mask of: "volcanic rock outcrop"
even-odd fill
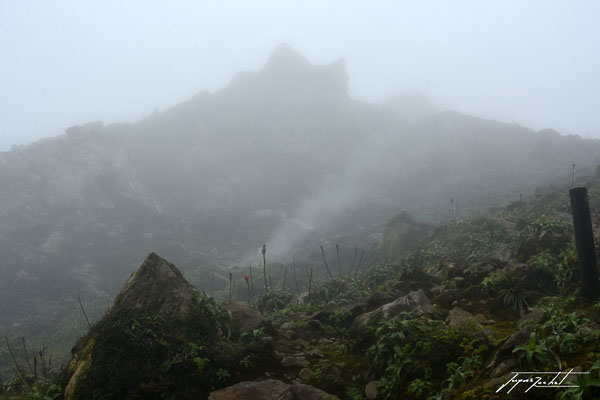
[[[66,400],[112,398],[136,398],[153,399],[168,394],[178,398],[204,398],[216,383],[216,370],[227,368],[234,361],[234,351],[225,334],[229,329],[232,315],[210,298],[200,295],[183,277],[180,271],[171,263],[152,253],[130,277],[109,311],[75,346],[72,359],[65,375],[65,396]]]

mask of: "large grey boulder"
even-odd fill
[[[261,316],[259,312],[253,308],[248,304],[244,302],[231,302],[224,305],[223,308],[229,311],[232,316],[232,326],[234,333],[250,332],[254,329],[258,328],[266,322],[265,318]]]
[[[223,324],[207,315],[207,309],[199,304],[201,297],[174,265],[152,252],[127,281],[111,308],[75,346],[72,351],[73,355],[65,373],[66,388],[63,396],[68,400],[93,400],[107,397],[120,398],[130,398],[134,393],[137,398],[155,398],[156,385],[163,385],[169,398],[188,398],[192,395],[207,395],[214,378],[207,374],[201,376],[192,374],[182,377],[176,368],[162,369],[164,365],[175,365],[172,360],[181,355],[181,346],[186,343],[199,343],[201,338],[204,349],[190,350],[182,361],[192,361],[194,356],[200,359],[209,359],[215,368],[226,367],[229,358],[234,358],[233,351],[228,348],[229,341],[222,335]],[[206,350],[217,345],[223,349],[217,357]],[[191,325],[193,329],[185,329]],[[199,373],[204,372],[197,367]]]

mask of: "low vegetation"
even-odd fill
[[[507,207],[449,222],[432,230],[402,252],[401,258],[368,264],[364,271],[341,269],[331,276],[315,261],[311,266],[317,278],[286,286],[274,269],[271,289],[251,294],[251,282],[233,294],[234,300],[248,301],[266,317],[266,323],[237,334],[231,330],[231,314],[224,310],[223,304],[206,295],[198,295],[188,319],[180,320],[123,311],[107,325],[97,324],[75,346],[76,357],[68,366],[39,375],[15,365],[16,375],[0,384],[0,399],[61,399],[75,367],[85,369],[85,360],[91,356],[97,363],[82,374],[76,384],[89,388],[76,398],[99,398],[94,389],[102,386],[116,398],[160,398],[166,393],[176,397],[198,396],[239,381],[269,377],[288,381],[299,379],[344,399],[477,399],[520,398],[522,391],[496,393],[511,376],[511,371],[586,371],[572,380],[575,387],[532,391],[527,398],[583,399],[600,397],[600,302],[586,304],[579,295],[577,260],[566,196],[552,192],[519,201]],[[592,206],[600,202],[600,188],[595,181],[589,183]],[[97,349],[115,348],[109,353],[97,353],[84,347],[92,337]],[[411,303],[408,294],[420,292],[424,303]],[[152,358],[137,358],[151,348]]]

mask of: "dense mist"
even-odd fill
[[[9,62],[0,65],[1,107],[0,129],[0,333],[53,349],[58,361],[66,361],[74,340],[88,331],[86,309],[93,322],[101,318],[130,275],[145,258],[146,268],[167,268],[190,293],[201,292],[217,299],[252,301],[252,270],[268,279],[283,290],[293,265],[297,300],[315,283],[338,282],[328,269],[330,262],[342,284],[378,265],[396,263],[404,268],[406,250],[425,238],[433,242],[478,237],[473,259],[486,256],[504,267],[517,252],[516,240],[526,238],[525,226],[546,217],[543,210],[551,201],[560,224],[568,219],[568,208],[553,195],[599,173],[600,155],[599,82],[600,58],[599,6],[588,2],[501,2],[457,7],[441,1],[412,6],[383,3],[369,7],[353,2],[306,2],[262,2],[256,10],[246,5],[188,4],[185,16],[156,2],[84,6],[62,3],[49,10],[46,5],[0,5],[0,48]],[[419,252],[420,269],[455,264]],[[0,374],[10,371],[11,357],[0,346]],[[514,207],[525,210],[522,217],[486,214]],[[496,249],[487,247],[494,239],[494,233],[506,236]],[[456,221],[477,216],[469,230]],[[461,241],[452,255],[465,260]],[[425,265],[430,256],[437,264]]]
[[[260,262],[259,247],[267,243],[271,260],[284,262],[314,258],[321,244],[339,243],[348,248],[377,249],[388,219],[405,210],[423,220],[434,222],[450,220],[450,200],[457,216],[465,216],[489,206],[533,192],[538,185],[568,182],[575,163],[579,175],[593,170],[599,161],[600,143],[575,136],[562,136],[551,130],[537,132],[515,124],[507,124],[451,112],[438,112],[421,94],[409,94],[381,106],[355,100],[348,94],[348,75],[343,61],[315,66],[288,45],[280,45],[260,70],[237,74],[229,86],[213,94],[204,92],[163,112],[157,111],[137,123],[105,125],[99,122],[69,128],[64,135],[0,154],[1,207],[2,311],[9,322],[40,310],[38,299],[70,298],[81,289],[109,298],[139,259],[150,251],[158,251],[190,273],[211,265],[229,266]]]
[[[510,123],[516,122],[537,130],[549,128],[586,137],[598,137],[600,94],[596,72],[600,68],[598,19],[600,6],[592,1],[495,1],[482,3],[469,1],[381,2],[377,4],[341,1],[262,1],[246,4],[183,0],[169,6],[155,0],[91,4],[67,2],[31,4],[6,2],[0,5],[0,47],[7,62],[0,64],[1,109],[0,128],[0,150],[62,133],[65,127],[100,119],[108,123],[137,121],[156,109],[164,110],[202,90],[215,92],[227,85],[232,75],[240,71],[258,69],[276,45],[285,41],[317,64],[326,64],[344,56],[352,79],[349,85],[351,97],[370,102],[383,102],[401,92],[421,91],[440,107]]]

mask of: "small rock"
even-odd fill
[[[298,383],[293,383],[290,389],[290,392],[293,396],[294,400],[298,399],[307,400],[339,400],[338,397],[329,394],[315,387],[309,385]]]
[[[512,359],[508,359],[503,361],[495,367],[492,371],[490,375],[490,378],[496,378],[504,375],[508,373],[517,366],[517,363]]]
[[[249,332],[257,328],[266,322],[265,318],[260,315],[260,313],[244,302],[232,302],[224,304],[223,307],[232,314],[232,325],[233,331],[238,333],[243,332]]]
[[[474,338],[480,338],[489,340],[496,339],[498,339],[494,330],[488,327],[481,330],[473,335]]]
[[[294,339],[296,336],[296,334],[294,330],[288,329],[281,329],[278,331],[278,335],[282,338],[285,339],[290,340]]]
[[[232,386],[210,393],[209,400],[237,400],[257,398],[268,400],[275,400],[284,399],[289,400],[293,399],[293,395],[289,393],[290,389],[290,385],[280,381],[269,379],[258,382],[241,382]]]
[[[339,362],[335,363],[335,366],[341,369],[342,369],[346,368],[347,364],[343,362]]]
[[[330,311],[320,310],[322,311],[317,311],[310,315],[308,319],[312,320],[327,321],[328,319],[332,314],[332,312]]]
[[[452,307],[456,307],[458,305],[458,301],[456,300],[454,300],[451,304]]]
[[[494,378],[492,378],[483,384],[484,389],[485,388],[491,388],[498,389],[498,387],[506,383],[510,379],[514,377],[514,374],[510,373],[508,373],[502,376]]]
[[[531,324],[523,327],[517,332],[507,337],[506,339],[500,348],[500,351],[506,351],[514,349],[515,346],[525,343],[529,340],[531,334],[534,330]]]
[[[592,322],[585,322],[579,326],[577,330],[577,334],[583,337],[587,337],[591,335],[598,330],[598,325]]]
[[[526,323],[535,324],[540,323],[543,319],[544,315],[544,311],[542,309],[538,308],[530,308],[528,313],[524,315],[518,320],[517,324],[520,325]]]
[[[431,314],[435,311],[433,307],[430,303],[424,291],[420,289],[418,290],[409,292],[406,296],[401,297],[390,303],[383,305],[375,310],[358,316],[355,320],[350,330],[355,334],[360,333],[365,330],[365,329],[368,324],[381,318],[385,319],[389,319],[405,311],[409,312],[416,311],[425,314]]]
[[[270,354],[276,355],[274,349],[274,343],[273,338],[269,336],[261,337],[258,341],[251,342],[247,348],[247,349],[253,353]]]
[[[250,399],[271,400],[295,400],[299,399],[308,400],[337,400],[338,398],[312,386],[295,382],[290,385],[286,383],[271,379],[255,382],[241,382],[232,386],[212,392],[209,396],[209,400],[246,400]]]
[[[308,368],[302,368],[299,372],[299,374],[298,374],[301,379],[305,381],[309,381],[313,378],[314,374],[312,370]]]
[[[295,325],[293,322],[286,322],[281,325],[280,329],[285,330],[290,330],[294,329]]]
[[[467,311],[462,309],[458,307],[454,307],[451,311],[450,309],[447,319],[448,326],[452,328],[457,328],[466,325],[470,319],[473,319],[473,315]]]
[[[324,358],[324,354],[320,349],[316,348],[314,349],[312,349],[307,352],[306,355],[313,357]]]
[[[369,400],[373,400],[377,398],[378,394],[378,390],[377,388],[380,382],[380,381],[376,380],[368,383],[365,388],[365,394]]]
[[[323,372],[329,376],[333,381],[333,382],[337,382],[341,374],[341,372],[339,368],[333,365],[328,365],[330,366],[326,366],[323,368]]]
[[[288,356],[283,358],[281,361],[282,366],[287,367],[307,367],[310,365],[308,361],[304,355],[291,355],[293,356]]]
[[[473,318],[475,321],[481,324],[486,325],[493,323],[494,322],[490,322],[484,315],[480,314],[476,314]]]
[[[307,321],[307,329],[313,331],[317,331],[319,332],[324,331],[324,328],[322,324],[319,320],[311,320]]]

